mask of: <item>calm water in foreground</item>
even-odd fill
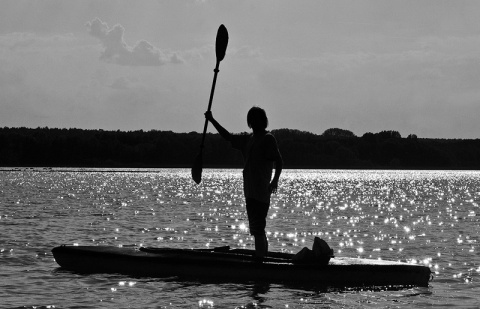
[[[311,247],[315,235],[325,239],[339,256],[378,258],[427,264],[436,275],[428,288],[413,288],[394,291],[376,290],[316,290],[273,284],[203,283],[172,278],[135,278],[119,275],[81,275],[58,269],[50,250],[55,246],[63,244],[200,248],[228,245],[232,247],[253,248],[245,213],[240,170],[204,170],[203,181],[198,187],[191,179],[189,170],[175,169],[106,171],[28,169],[14,171],[0,170],[0,308],[422,308],[437,307],[480,308],[480,250],[479,246],[480,200],[480,171],[402,171],[288,170],[284,172],[278,193],[273,197],[267,225],[271,251],[297,252],[305,246]]]

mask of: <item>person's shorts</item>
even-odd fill
[[[251,198],[246,198],[246,206],[249,223],[250,235],[265,235],[266,219],[269,208],[269,203],[265,203]]]

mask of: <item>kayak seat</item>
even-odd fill
[[[315,263],[313,264],[327,265],[333,256],[334,258],[333,251],[326,242],[318,237],[315,237],[312,249],[305,247],[300,251],[294,255],[292,259],[294,264],[310,264]]]

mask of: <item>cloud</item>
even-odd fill
[[[175,54],[168,56],[163,52],[145,40],[138,41],[135,46],[131,47],[125,42],[124,37],[125,28],[119,24],[116,25],[111,28],[104,22],[97,18],[94,19],[86,24],[89,34],[99,39],[105,48],[100,58],[102,61],[128,66],[159,66],[168,63],[183,63],[183,60]]]
[[[125,77],[122,77],[118,78],[112,83],[110,87],[116,89],[127,89],[131,86],[129,86],[129,82]]]
[[[22,67],[15,67],[11,65],[6,61],[0,60],[0,89],[4,90],[4,87],[8,86],[12,86],[23,85],[27,77],[27,70]]]
[[[6,34],[0,35],[0,47],[15,53],[18,52],[38,52],[66,50],[71,50],[76,49],[81,42],[71,33],[63,34],[57,34],[53,35],[49,34],[39,34],[27,32],[15,32]]]
[[[469,44],[473,47],[465,52],[453,51],[460,48],[457,43],[460,39],[440,40],[425,50],[417,49],[388,53],[369,53],[363,52],[341,53],[324,53],[315,58],[283,58],[266,61],[257,74],[249,91],[257,94],[267,109],[272,111],[272,118],[281,123],[280,127],[297,128],[317,133],[332,127],[339,127],[353,131],[358,135],[368,132],[377,132],[387,129],[397,130],[404,135],[414,133],[422,137],[475,137],[480,127],[469,115],[478,115],[480,111],[480,92],[477,87],[480,82],[480,58],[474,55],[474,51],[480,52],[480,45],[475,45],[470,37]]]
[[[239,58],[257,58],[263,56],[261,52],[258,48],[253,48],[249,46],[243,46],[239,48],[232,51],[232,54]]]
[[[177,52],[176,54],[175,52],[170,58],[170,62],[176,64],[181,64],[185,63],[185,62],[182,57],[178,56]]]

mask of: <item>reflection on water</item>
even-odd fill
[[[241,172],[237,170],[204,170],[202,184],[196,185],[190,178],[190,171],[177,169],[112,171],[44,170],[0,171],[0,227],[0,298],[11,307],[66,307],[70,306],[101,307],[212,308],[222,307],[235,308],[311,308],[322,306],[331,308],[388,307],[475,306],[479,287],[480,259],[478,253],[479,229],[480,171],[435,171],[287,170],[283,172],[279,191],[273,198],[267,221],[267,232],[271,250],[296,253],[304,246],[310,247],[315,236],[325,239],[334,249],[337,256],[344,256],[396,260],[425,264],[435,272],[435,278],[428,289],[415,288],[398,291],[310,291],[278,285],[232,284],[205,284],[164,279],[133,278],[100,274],[85,276],[57,270],[50,249],[59,244],[134,246],[160,246],[182,248],[196,248],[229,245],[233,247],[253,248],[253,238],[249,235],[242,191]]]

